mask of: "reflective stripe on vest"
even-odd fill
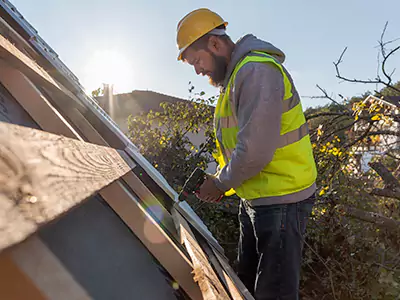
[[[230,94],[237,73],[242,66],[249,62],[271,63],[279,69],[283,76],[285,92],[282,101],[282,105],[283,111],[281,119],[281,126],[280,137],[276,151],[272,160],[259,174],[248,180],[234,190],[232,189],[225,194],[228,196],[237,193],[239,197],[250,199],[262,197],[275,196],[287,194],[299,191],[309,187],[315,182],[316,174],[316,169],[309,138],[308,127],[303,112],[299,96],[293,85],[289,76],[280,64],[273,57],[261,52],[256,52],[247,56],[235,67],[225,91],[220,95],[215,112],[215,129],[217,152],[213,155],[222,169],[231,158],[232,154],[235,149],[237,141],[236,137],[239,130],[238,121],[231,107]]]

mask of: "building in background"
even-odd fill
[[[382,134],[371,135],[366,137],[367,143],[353,148],[360,166],[361,171],[366,171],[370,168],[368,164],[376,154],[383,154],[389,151],[400,151],[400,123],[387,120],[382,117],[369,132],[381,132]],[[383,107],[379,108],[381,112],[390,112],[394,115],[398,115],[400,111],[400,97],[396,96],[388,96],[382,99],[369,94],[363,102],[366,106],[366,108],[371,108],[372,105],[377,103]],[[370,124],[367,120],[362,120],[356,123],[351,130],[350,134],[355,138],[360,137],[367,129]],[[377,114],[377,118],[379,118],[379,114]],[[395,133],[392,135],[388,133]]]

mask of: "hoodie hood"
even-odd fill
[[[243,37],[237,41],[236,45],[232,54],[230,63],[229,63],[227,68],[227,72],[225,76],[224,86],[225,88],[229,80],[230,76],[238,62],[251,51],[259,51],[267,53],[276,58],[282,64],[285,60],[285,54],[279,49],[270,43],[259,39],[252,34],[248,34]]]

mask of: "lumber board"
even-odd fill
[[[7,38],[13,44],[21,51],[28,56],[33,59],[39,58],[38,57],[38,55],[28,42],[20,36],[18,32],[13,29],[3,17],[0,17],[0,34]]]
[[[0,250],[8,247],[23,240],[32,233],[40,226],[56,218],[87,198],[127,173],[136,165],[128,159],[125,154],[121,155],[117,150],[80,141],[21,126],[0,122],[0,233]]]
[[[13,259],[10,253],[0,253],[0,299],[11,300],[27,299],[32,300],[44,300],[48,299],[39,289],[25,273],[19,268]]]
[[[59,96],[68,97],[70,102],[72,99],[77,105],[83,106],[77,98],[68,90],[54,79],[41,67],[17,48],[8,40],[2,35],[0,35],[0,58],[5,60],[14,66],[28,76],[36,84],[42,85],[58,92]]]
[[[189,226],[189,225],[180,213],[176,211],[174,214],[174,218],[176,218],[176,224],[179,224],[179,230],[181,241],[186,247],[192,260],[194,269],[195,276],[194,278],[198,283],[203,295],[203,299],[215,300],[224,299],[231,299],[221,282],[210,263],[208,258],[198,243],[194,235]]]
[[[174,240],[178,242],[178,237],[174,221],[171,215],[152,192],[148,189],[138,177],[135,173],[129,172],[121,178],[132,190],[138,197],[143,207],[162,225],[164,229]]]
[[[16,69],[11,67],[4,61],[0,59],[0,81],[12,96],[16,102],[20,104],[35,122],[37,124],[42,128],[51,133],[62,135],[71,138],[82,140],[82,139],[74,129],[60,113],[50,103],[45,97],[25,75]]]
[[[223,256],[217,251],[214,250],[216,249],[212,249],[216,257],[224,270],[224,276],[226,276],[227,281],[228,285],[232,285],[234,289],[238,292],[243,299],[250,300],[254,300],[254,298],[249,291],[242,282]]]
[[[46,297],[46,299],[68,300],[72,299],[87,300],[91,300],[92,299],[86,291],[72,275],[54,254],[42,241],[36,234],[22,243],[13,248],[8,251],[14,262],[25,274]]]
[[[6,61],[12,66],[20,71],[31,80],[46,97],[50,101],[54,102],[66,117],[71,117],[74,113],[73,108],[77,108],[89,121],[96,129],[97,131],[102,132],[102,136],[107,140],[107,142],[112,148],[125,149],[127,143],[118,137],[113,131],[112,126],[96,116],[94,112],[85,107],[80,99],[52,77],[40,66],[33,61],[8,41],[4,36],[0,35],[0,58]]]
[[[23,108],[12,96],[0,81],[0,121],[29,127],[36,128],[40,128]],[[1,66],[0,71],[1,73]]]
[[[215,272],[218,274],[219,278],[224,285],[233,300],[241,300],[245,299],[240,292],[220,263],[217,257],[213,251],[215,251],[206,241],[204,238],[194,231],[193,233],[199,245],[203,250],[207,256]],[[228,260],[225,257],[223,258]]]
[[[183,289],[192,300],[203,299],[200,289],[193,278],[193,266],[191,262],[151,216],[133,195],[127,191],[125,186],[121,182],[117,181],[105,189],[101,190],[99,193],[132,231],[142,242],[152,254]],[[120,195],[117,197],[114,195]]]

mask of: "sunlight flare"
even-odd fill
[[[89,93],[105,84],[113,84],[115,92],[121,92],[132,90],[133,80],[133,73],[130,59],[121,52],[113,49],[103,49],[101,50],[96,50],[91,57],[87,60],[87,64],[85,67],[84,85]]]

